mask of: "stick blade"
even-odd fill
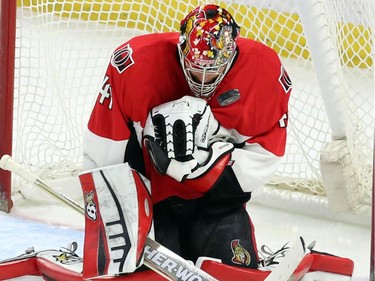
[[[161,275],[173,281],[186,280],[214,281],[219,281],[206,272],[187,261],[170,250],[151,239],[147,238],[146,242],[145,251],[145,259],[144,261],[147,266]]]

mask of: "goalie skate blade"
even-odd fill
[[[181,280],[213,281],[219,281],[210,275],[206,272],[197,267],[191,262],[191,263],[187,261],[165,247],[154,241],[148,238],[147,239],[146,244],[144,252],[144,263],[150,268],[170,280],[176,281]]]
[[[301,237],[290,249],[283,260],[281,260],[279,264],[268,276],[265,281],[294,281],[293,273],[303,258],[305,254],[305,245]]]

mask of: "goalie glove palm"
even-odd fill
[[[214,117],[210,108],[204,100],[188,96],[185,96],[181,99],[163,104],[152,109],[148,116],[144,130],[144,142],[153,163],[158,172],[164,175],[168,175],[180,182],[186,179],[194,179],[208,172],[223,156],[228,155],[226,163],[229,161],[229,155],[233,148],[233,144],[221,141],[210,144],[208,139],[219,130],[220,126],[218,122]]]

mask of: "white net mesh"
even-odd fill
[[[14,132],[13,157],[44,178],[59,177],[73,175],[81,169],[82,135],[99,88],[111,53],[114,48],[132,36],[143,33],[165,31],[178,31],[180,21],[185,14],[203,1],[152,0],[136,1],[102,0],[67,0],[45,1],[19,1],[17,13]],[[320,152],[326,143],[331,141],[331,130],[316,73],[317,67],[311,59],[310,50],[299,15],[299,11],[294,0],[279,1],[273,0],[245,0],[231,1],[227,0],[216,3],[228,9],[242,28],[240,35],[258,40],[270,46],[279,53],[294,84],[294,89],[290,102],[289,134],[285,161],[272,182],[274,186],[315,194],[324,194],[319,167]],[[363,203],[369,205],[372,173],[372,149],[374,126],[374,65],[373,61],[374,21],[374,4],[372,0],[328,0],[315,0],[324,4],[324,16],[329,23],[329,28],[339,60],[339,83],[343,90],[341,99],[345,106],[345,119],[348,143],[355,166]],[[15,191],[22,183],[16,179],[14,185]]]

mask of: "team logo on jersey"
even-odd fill
[[[116,50],[113,54],[111,61],[112,66],[113,66],[117,69],[119,73],[121,73],[134,64],[134,59],[133,61],[132,55],[133,51],[129,44],[127,45],[126,45],[120,49]]]
[[[218,103],[222,106],[227,106],[237,101],[240,97],[240,93],[238,89],[232,89],[230,90],[225,92],[221,94],[217,97]]]
[[[292,84],[291,80],[284,67],[282,65],[281,67],[281,73],[279,79],[278,79],[283,88],[286,93],[289,91],[292,86]]]
[[[88,193],[85,192],[85,208],[86,214],[91,220],[95,221],[97,218],[97,209],[96,204],[94,200],[94,191],[92,191]]]
[[[238,239],[236,239],[231,241],[231,248],[234,256],[232,258],[232,262],[236,264],[249,266],[248,265],[250,264],[251,260],[251,258],[249,252],[240,244],[240,240]]]

